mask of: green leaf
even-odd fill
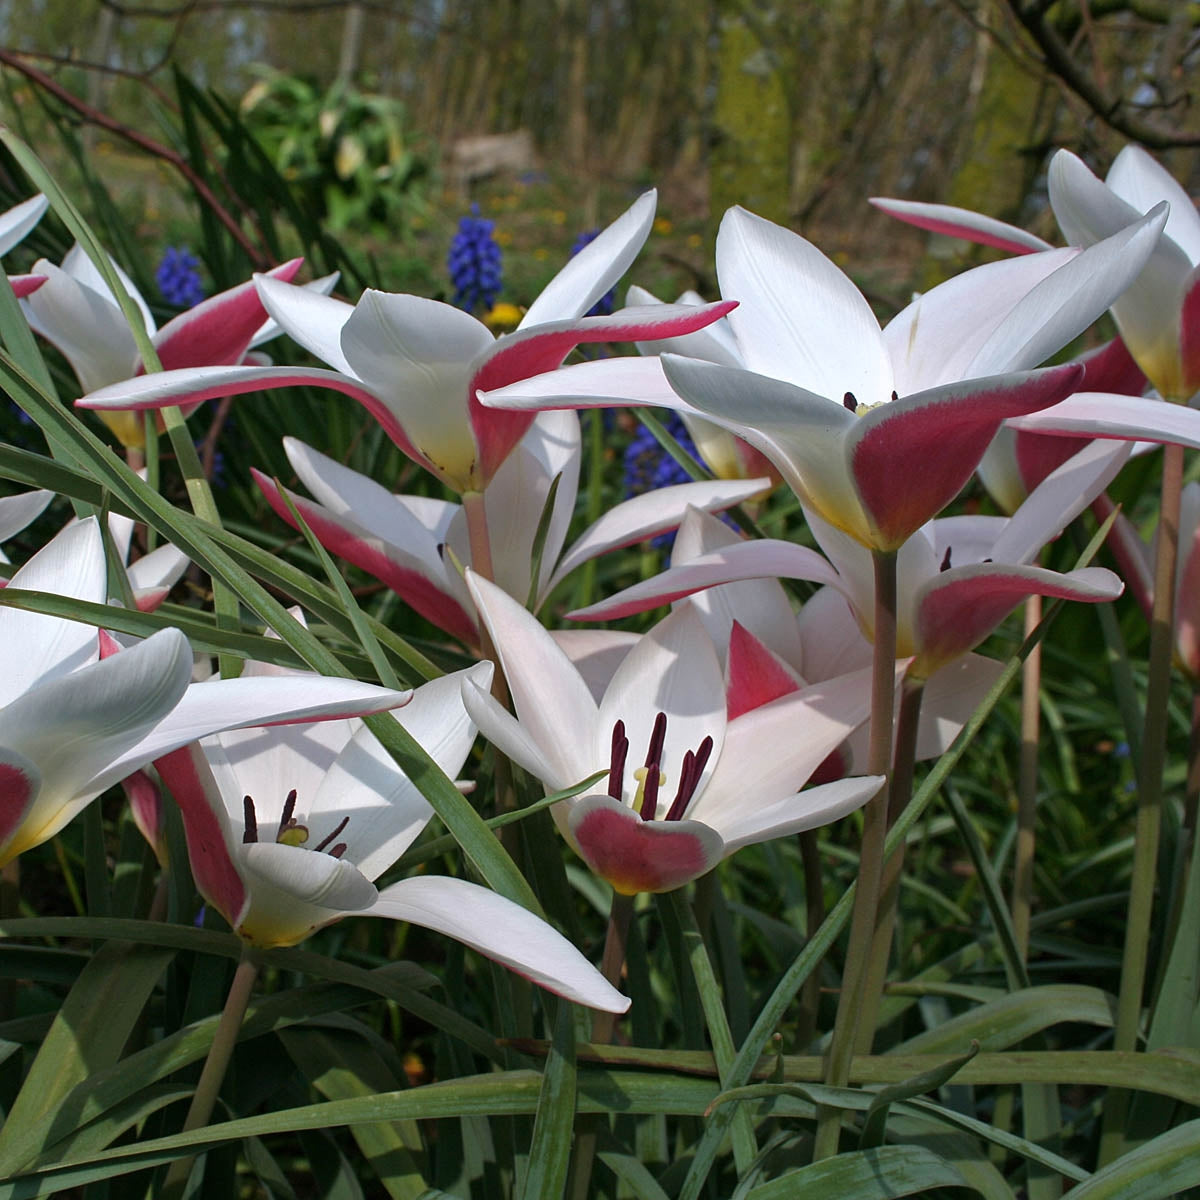
[[[48,1139],[52,1126],[71,1120],[74,1102],[71,1094],[76,1085],[116,1062],[158,981],[175,952],[158,947],[113,942],[102,947],[83,970],[55,1019],[0,1132],[0,1177],[10,1175],[36,1157]]]
[[[576,1067],[573,1005],[561,999],[557,1005],[553,1039],[543,1076],[525,1177],[520,1194],[524,1200],[540,1200],[544,1197],[558,1197],[563,1195],[569,1169],[576,1107]]]
[[[920,1146],[885,1146],[880,1148],[838,1155],[785,1175],[753,1189],[747,1194],[747,1200],[839,1200],[889,1200],[894,1197],[928,1194],[933,1189],[945,1187],[970,1188],[966,1180],[955,1166]]]
[[[279,1035],[293,1062],[320,1093],[330,1100],[339,1100],[396,1090],[400,1083],[381,1056],[360,1036],[352,1036],[349,1030],[320,1027],[287,1029]],[[364,1123],[352,1125],[351,1133],[379,1182],[393,1200],[417,1200],[428,1191],[414,1156],[421,1149],[419,1131],[414,1121],[394,1120],[370,1124]]]
[[[937,1067],[914,1076],[905,1081],[882,1088],[872,1101],[864,1118],[858,1147],[863,1150],[875,1148],[884,1144],[889,1107],[896,1102],[917,1097],[936,1090],[946,1083],[980,1051],[979,1042],[973,1042],[968,1052]]]
[[[1059,1023],[1076,1022],[1107,1028],[1113,1026],[1115,1001],[1110,994],[1086,985],[1056,984],[1026,988],[970,1010],[907,1040],[896,1047],[896,1053],[952,1053],[976,1040],[985,1050],[994,1051],[1006,1049],[1043,1030]]]
[[[1121,1157],[1066,1193],[1064,1200],[1162,1200],[1183,1195],[1186,1189],[1200,1186],[1200,1120],[1192,1120],[1169,1131]]]

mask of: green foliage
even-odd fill
[[[241,116],[280,174],[304,198],[333,232],[376,225],[395,233],[407,228],[413,216],[425,212],[430,170],[430,151],[407,125],[403,103],[389,97],[363,92],[339,81],[323,92],[306,80],[277,71],[259,69],[260,79],[245,93],[240,104]]]

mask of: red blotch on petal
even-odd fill
[[[322,507],[295,495],[288,495],[320,543],[332,553],[361,568],[391,588],[412,608],[436,626],[468,645],[474,645],[479,637],[476,624],[458,602],[419,572],[399,565],[378,548],[359,538],[328,517]],[[274,482],[253,468],[252,475],[272,508],[283,521],[296,528],[295,520]]]
[[[1200,389],[1200,270],[1197,270],[1184,297],[1181,311],[1180,344],[1181,370],[1185,390],[1190,392]]]
[[[619,894],[630,895],[640,892],[665,892],[679,887],[711,869],[721,857],[723,844],[716,832],[696,822],[644,821],[633,811],[611,801],[590,807],[580,814],[572,813],[571,830],[580,853],[593,871],[609,881]],[[607,797],[589,798],[608,801]]]
[[[9,841],[21,824],[27,812],[34,790],[34,782],[21,768],[11,763],[0,762],[0,848]]]
[[[801,686],[781,660],[763,643],[735,620],[732,627],[729,645],[726,688],[727,718],[731,720],[751,710],[798,690]]]
[[[958,493],[974,471],[1002,421],[1053,406],[1077,390],[1085,369],[1072,364],[1018,375],[966,381],[895,401],[865,416],[863,431],[851,435],[850,462],[855,484],[864,507],[878,532],[877,548],[896,549],[924,523],[938,514]]]

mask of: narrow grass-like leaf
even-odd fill
[[[1008,1048],[1043,1030],[1060,1023],[1077,1022],[1104,1028],[1110,1028],[1115,1018],[1115,998],[1098,988],[1072,984],[1050,984],[1023,989],[958,1015],[936,1027],[908,1039],[896,1048],[896,1053],[955,1053],[976,1039],[984,1049],[994,1052]]]
[[[327,1028],[293,1028],[283,1031],[280,1038],[296,1066],[321,1094],[331,1101],[395,1090],[401,1085],[383,1059],[360,1037],[350,1036],[347,1030]],[[393,1120],[384,1122],[355,1124],[350,1130],[360,1150],[379,1182],[393,1200],[416,1200],[427,1193],[427,1187],[413,1154],[420,1149],[419,1131],[413,1121]]]
[[[926,1195],[937,1188],[952,1187],[972,1190],[956,1167],[920,1146],[885,1146],[880,1148],[835,1156],[761,1185],[748,1193],[747,1200],[793,1200],[797,1197],[812,1200],[890,1200],[895,1197]]]
[[[0,1131],[0,1177],[9,1176],[36,1157],[45,1143],[52,1119],[61,1119],[68,1097],[77,1084],[116,1062],[157,983],[175,952],[159,947],[112,942],[101,948],[82,972],[60,1010]]]
[[[577,1076],[575,1054],[574,1013],[571,1004],[561,999],[557,1005],[553,1039],[546,1062],[537,1108],[527,1168],[520,1194],[523,1200],[540,1200],[544,1197],[557,1197],[563,1194],[570,1164],[576,1103],[576,1086]]]
[[[1200,1120],[1192,1120],[1169,1131],[1121,1157],[1066,1193],[1064,1200],[1165,1200],[1185,1194],[1186,1189],[1200,1186]]]
[[[968,1052],[929,1071],[923,1072],[905,1081],[885,1087],[876,1094],[865,1115],[859,1141],[859,1149],[864,1150],[883,1145],[886,1132],[888,1113],[891,1106],[898,1101],[911,1099],[940,1088],[962,1069],[981,1049],[976,1041]]]

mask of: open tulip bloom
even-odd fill
[[[24,304],[30,326],[58,349],[68,361],[85,393],[140,375],[144,369],[133,334],[120,307],[98,269],[79,245],[74,245],[60,267],[39,259],[34,272],[47,280]],[[130,278],[114,263],[117,274],[139,311],[164,369],[241,363],[252,346],[279,332],[267,326],[268,317],[252,280],[211,297],[158,328],[146,302]],[[115,413],[104,416],[126,445],[139,446],[143,438],[141,419]],[[298,257],[272,270],[270,277],[290,281],[304,261]]]
[[[1055,250],[985,265],[957,277],[919,297],[881,331],[864,297],[841,271],[804,238],[736,207],[725,215],[715,253],[722,292],[740,302],[728,316],[746,369],[670,355],[657,359],[619,359],[577,366],[485,396],[485,403],[521,407],[557,407],[635,403],[690,409],[733,430],[769,457],[809,509],[869,548],[892,552],[956,496],[1004,419],[1052,407],[1078,387],[1085,372],[1078,365],[1031,370],[1088,326],[1137,275],[1153,250],[1166,218],[1165,206],[1085,251]]]
[[[409,695],[340,679],[247,679],[191,684],[192,652],[184,634],[169,628],[126,650],[100,658],[100,637],[94,626],[6,606],[0,612],[0,825],[0,866],[56,834],[96,796],[154,758],[215,730],[268,721],[310,720],[373,711],[404,703]],[[97,521],[90,519],[68,526],[15,574],[8,585],[102,604],[107,599],[104,549]]]
[[[198,889],[250,947],[293,946],[321,927],[349,915],[375,916],[407,921],[447,934],[553,991],[593,1007],[622,1013],[630,1004],[560,934],[525,909],[483,887],[456,878],[418,875],[378,890],[373,881],[409,847],[433,815],[429,804],[360,720],[241,729],[204,738],[160,759],[157,767],[183,812],[190,861]],[[460,690],[468,679],[487,688],[492,664],[483,663],[423,685],[396,718],[451,778],[461,769],[476,734],[464,708]]]
[[[1074,245],[1088,245],[1103,239],[1165,200],[1171,207],[1164,234],[1141,275],[1112,305],[1113,316],[1133,357],[1165,398],[1185,402],[1200,386],[1200,217],[1189,195],[1163,167],[1140,147],[1127,145],[1117,156],[1105,180],[1101,182],[1076,155],[1060,149],[1051,161],[1048,179],[1051,205],[1065,238]],[[924,228],[998,247],[1018,254],[1047,249],[1047,242],[1015,227],[976,213],[952,207],[876,198],[872,202],[891,215]]]
[[[1098,443],[1088,447],[1049,476],[1012,518],[962,516],[936,520],[921,528],[898,552],[897,656],[912,659],[907,675],[924,681],[977,646],[1021,600],[1031,595],[1096,602],[1114,599],[1123,591],[1120,579],[1104,568],[1082,568],[1064,574],[1029,565],[1047,542],[1054,537],[1106,487],[1129,455],[1130,446]],[[846,598],[864,635],[872,637],[873,577],[869,551],[812,512],[805,515],[827,559],[807,548],[774,539],[736,540],[668,570],[570,616],[579,620],[614,619],[679,599],[702,589],[755,578],[792,577],[829,585]]]
[[[652,225],[656,196],[650,191],[566,264],[530,307],[515,332],[497,339],[482,321],[448,304],[415,296],[367,290],[354,306],[271,280],[260,280],[260,297],[273,318],[295,340],[334,369],[329,370],[277,367],[217,367],[168,372],[101,389],[78,403],[99,410],[161,407],[282,386],[315,385],[343,392],[364,404],[402,451],[460,494],[483,490],[530,425],[532,415],[484,409],[475,394],[554,369],[579,344],[661,338],[702,328],[730,310],[731,303],[626,309],[608,316],[582,316],[621,277],[640,249]]]
[[[541,413],[483,491],[496,582],[523,604],[530,599],[535,610],[561,580],[585,561],[677,527],[689,505],[719,511],[750,498],[769,484],[769,479],[699,482],[666,487],[616,504],[566,549],[567,528],[576,507],[580,462],[580,430],[575,412]],[[283,442],[293,468],[319,503],[287,491],[287,497],[324,546],[385,582],[422,616],[468,645],[478,645],[478,629],[473,602],[455,562],[473,566],[465,512],[460,504],[426,497],[398,495],[297,440],[287,437]],[[276,512],[291,525],[295,520],[274,481],[254,471],[256,481]],[[533,579],[536,535],[555,479],[559,481],[543,544],[538,579]]]
[[[607,766],[607,790],[568,799],[553,809],[558,826],[591,868],[622,894],[670,891],[705,873],[738,847],[827,824],[862,806],[878,791],[882,778],[861,776],[799,791],[826,758],[869,713],[869,684],[863,672],[755,705],[732,719],[727,715],[725,686],[717,652],[699,617],[686,605],[667,617],[627,652],[598,703],[584,678],[540,623],[502,590],[471,573],[467,579],[503,667],[517,715],[516,719],[477,684],[467,679],[463,690],[467,708],[487,738],[552,791],[566,788]]]

